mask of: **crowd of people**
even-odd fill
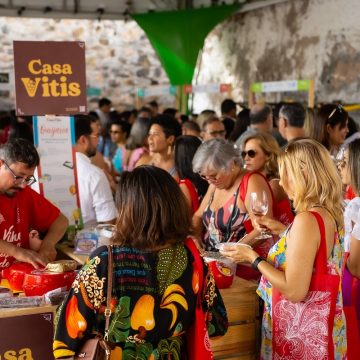
[[[357,281],[360,276],[360,196],[360,142],[356,123],[340,104],[324,104],[315,109],[308,109],[299,103],[281,103],[273,107],[262,102],[236,113],[239,106],[231,99],[223,100],[220,114],[206,109],[200,115],[188,117],[171,108],[160,112],[158,103],[153,101],[139,110],[121,112],[113,111],[110,99],[100,99],[98,109],[86,115],[75,115],[76,160],[81,210],[85,226],[101,223],[113,223],[116,229],[113,241],[113,290],[107,295],[108,248],[99,247],[80,271],[69,295],[61,307],[54,343],[54,358],[63,359],[74,355],[84,334],[94,328],[103,329],[106,298],[111,295],[113,318],[109,336],[118,354],[136,355],[138,359],[161,358],[181,358],[188,352],[186,334],[192,325],[199,289],[204,289],[202,307],[207,316],[210,337],[225,334],[227,326],[226,310],[210,272],[200,257],[203,276],[199,278],[196,257],[205,251],[217,251],[237,264],[236,275],[259,283],[257,293],[263,302],[261,359],[283,358],[294,359],[356,359],[360,348],[360,288]],[[1,131],[0,171],[7,174],[1,195],[7,201],[31,191],[28,187],[38,161],[25,158],[14,149],[22,145],[14,134],[14,120],[9,120]],[[67,224],[59,212],[53,211],[54,215],[39,228],[35,219],[28,227],[47,232],[37,253],[25,239],[18,246],[29,250],[15,252],[4,237],[0,244],[0,251],[19,260],[39,265],[54,257],[47,252],[61,237]],[[69,318],[76,313],[82,321],[74,322]],[[320,314],[314,303],[322,305]],[[329,285],[327,290],[318,283]],[[28,127],[32,122],[24,119]],[[123,276],[132,273],[137,276]]]

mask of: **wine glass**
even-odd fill
[[[253,214],[257,217],[261,217],[267,214],[268,210],[268,200],[267,195],[265,191],[261,191],[263,192],[251,192],[250,195],[250,200],[251,210]],[[273,236],[265,231],[261,231],[261,235],[255,238],[258,239],[266,239],[271,237]]]

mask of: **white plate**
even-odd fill
[[[215,248],[219,249],[220,251],[223,250],[229,249],[229,250],[236,247],[242,246],[247,247],[251,249],[253,248],[250,245],[236,242],[227,242],[225,243],[219,243],[215,245]]]

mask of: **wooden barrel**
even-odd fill
[[[257,358],[260,332],[259,327],[259,299],[256,293],[257,282],[245,280],[236,276],[231,287],[227,289],[220,289],[227,311],[229,323],[229,327],[225,336],[213,339],[211,339],[211,344],[215,359],[227,359],[252,360]]]

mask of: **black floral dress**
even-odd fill
[[[109,340],[114,344],[111,359],[186,359],[186,330],[193,324],[196,298],[199,287],[199,278],[193,270],[193,256],[185,245],[181,244],[154,252],[149,252],[127,247],[113,246],[113,268],[112,313],[109,331]],[[108,257],[107,247],[101,247],[94,252],[78,274],[70,292],[58,312],[58,319],[53,346],[55,360],[73,356],[85,334],[95,330],[104,331],[104,312],[106,305],[106,296]],[[204,310],[208,312],[208,325],[209,337],[223,335],[227,329],[227,317],[224,305],[211,273],[204,264],[204,278],[206,289],[203,305]]]

